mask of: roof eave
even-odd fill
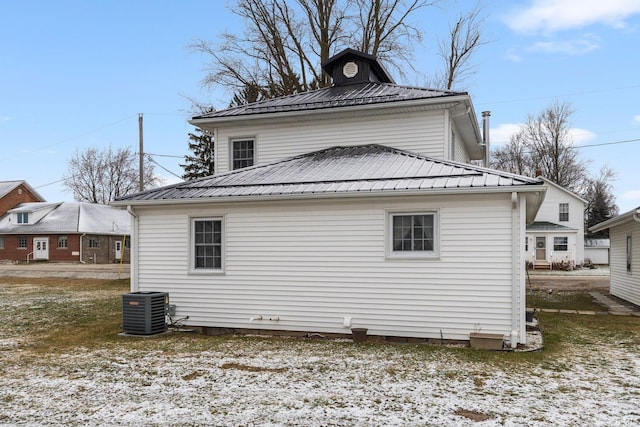
[[[607,229],[611,227],[630,220],[635,220],[636,216],[639,219],[635,221],[640,222],[640,207],[637,208],[615,217],[608,220],[600,223],[593,226],[588,229],[591,232],[598,232]]]
[[[473,194],[502,193],[525,193],[530,195],[535,208],[536,199],[540,201],[537,205],[536,212],[541,202],[541,195],[536,193],[544,193],[546,189],[540,184],[528,184],[524,185],[496,187],[483,187],[440,189],[416,190],[400,190],[384,191],[376,190],[370,191],[350,192],[282,194],[251,196],[231,196],[192,199],[136,200],[122,200],[110,202],[112,206],[131,207],[179,205],[195,204],[228,203],[244,202],[319,199],[372,197],[407,196],[446,195]]]
[[[280,120],[288,118],[294,118],[296,119],[315,116],[316,119],[329,119],[336,114],[343,117],[346,112],[373,112],[377,110],[383,111],[393,109],[413,108],[424,107],[433,107],[441,104],[438,109],[445,109],[450,108],[462,102],[467,103],[464,105],[471,105],[470,96],[466,95],[449,95],[437,97],[388,102],[384,102],[359,105],[336,107],[326,107],[314,109],[240,115],[236,116],[211,117],[207,118],[193,118],[187,121],[195,126],[207,129],[211,129],[217,127],[218,125],[257,121],[265,121]],[[475,125],[477,135],[479,135],[479,129],[475,118],[473,121]]]

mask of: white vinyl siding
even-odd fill
[[[513,256],[512,217],[510,194],[425,197],[340,199],[335,201],[274,202],[200,205],[181,207],[137,207],[139,241],[138,290],[168,291],[180,315],[189,316],[188,324],[196,326],[344,333],[351,333],[343,324],[345,316],[353,319],[352,327],[367,327],[371,335],[383,335],[468,340],[468,334],[479,327],[484,332],[510,334],[513,324]],[[388,212],[437,212],[440,231],[440,257],[436,260],[410,259],[385,259],[385,225]],[[187,275],[190,217],[225,217],[225,274],[214,276]]]
[[[640,306],[640,268],[638,265],[640,258],[640,223],[634,222],[632,218],[628,221],[610,228],[610,293]],[[629,236],[631,246],[630,263],[631,261],[630,270],[627,268],[627,245]]]
[[[374,118],[369,117],[358,121],[352,119],[319,120],[312,122],[300,121],[283,125],[279,123],[260,125],[227,126],[218,128],[216,138],[225,145],[217,151],[217,174],[229,171],[229,142],[235,139],[242,139],[242,135],[255,135],[257,143],[256,164],[263,164],[306,153],[336,146],[350,146],[368,144],[378,144],[418,153],[441,159],[445,158],[443,136],[445,133],[443,111],[382,115]]]

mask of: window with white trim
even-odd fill
[[[626,237],[626,270],[631,272],[632,268],[632,238],[630,235]]]
[[[27,249],[27,237],[25,236],[18,236],[17,241],[17,248],[20,249]]]
[[[249,167],[255,165],[255,140],[251,138],[231,140],[231,168],[234,170]]]
[[[560,203],[559,206],[559,221],[569,221],[569,203]]]
[[[389,216],[389,255],[394,256],[402,257],[405,256],[417,256],[432,257],[437,255],[436,212],[421,212],[419,213],[390,213]]]
[[[192,221],[192,252],[191,269],[195,271],[222,271],[223,249],[223,225],[222,218],[194,218]]]
[[[68,237],[66,236],[58,236],[58,240],[57,247],[60,249],[64,249],[68,248]]]
[[[27,212],[19,212],[16,214],[17,218],[17,223],[20,224],[28,224],[29,222],[29,213]]]
[[[554,251],[567,251],[568,249],[568,237],[554,237]]]

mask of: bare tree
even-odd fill
[[[557,184],[569,190],[580,194],[584,193],[585,186],[588,180],[588,172],[587,168],[589,161],[582,159],[573,144],[570,133],[570,117],[573,112],[570,104],[555,102],[542,111],[538,116],[529,116],[527,121],[512,138],[508,145],[493,152],[491,162],[492,167],[515,173],[533,176],[537,172]]]
[[[467,12],[461,13],[455,23],[449,27],[449,31],[448,38],[439,40],[439,55],[443,62],[444,66],[444,70],[441,75],[436,77],[436,83],[437,87],[441,87],[451,90],[455,86],[461,86],[469,77],[475,73],[475,68],[471,62],[473,56],[481,46],[488,43],[483,37],[482,27],[485,18],[482,14],[481,2],[478,2],[473,9]]]
[[[408,18],[419,9],[433,4],[438,0],[355,0],[298,0],[294,3],[283,0],[237,0],[232,10],[246,22],[246,28],[243,34],[223,33],[221,44],[215,44],[202,40],[197,41],[190,46],[193,51],[201,53],[208,58],[208,72],[203,82],[205,86],[220,85],[229,88],[237,95],[235,102],[257,100],[301,92],[330,85],[329,76],[323,75],[320,64],[340,49],[357,45],[366,53],[379,56],[392,64],[395,59],[407,60],[411,50],[411,42],[420,40],[421,32],[409,23]]]
[[[106,204],[118,197],[137,191],[139,183],[139,176],[137,155],[128,148],[114,149],[110,146],[102,151],[92,147],[82,151],[77,150],[75,154],[69,159],[67,171],[63,177],[63,186],[73,194],[75,200],[101,204]],[[153,186],[159,183],[159,178],[154,175],[154,169],[150,157],[144,163],[144,186]]]

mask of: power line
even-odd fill
[[[183,179],[182,176],[180,176],[171,171],[163,166],[151,157],[149,157],[150,160],[162,169],[174,176],[182,180]]]
[[[576,146],[573,148],[585,148],[601,146],[614,145],[628,143],[636,142],[640,142],[640,138],[635,138],[637,139],[624,140],[609,142],[593,144]]]

